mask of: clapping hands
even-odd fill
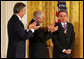
[[[36,26],[36,23],[37,25],[36,21],[34,22],[29,25],[29,29],[33,29],[36,30],[40,28],[41,26],[42,25]]]
[[[48,31],[54,32],[58,30],[58,26],[55,26],[55,23],[51,23],[53,24],[46,26],[48,27]]]

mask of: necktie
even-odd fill
[[[64,29],[66,29],[66,24],[64,22]]]
[[[64,22],[64,33],[66,33],[66,24]]]

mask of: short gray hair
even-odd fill
[[[35,11],[33,15],[34,18],[42,17],[42,13],[37,11]]]

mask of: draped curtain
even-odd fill
[[[66,1],[66,5],[68,13],[69,22],[73,24],[75,33],[75,42],[73,52],[73,58],[82,57],[83,57],[83,1]],[[29,23],[33,17],[33,15],[34,11],[38,10],[42,10],[45,14],[45,19],[42,24],[43,27],[47,27],[46,26],[51,24],[51,23],[55,22],[55,18],[56,14],[57,6],[58,1],[27,1],[27,17],[28,21],[26,22],[28,22],[27,27]],[[51,50],[50,51],[50,56],[52,59],[53,55],[52,57],[53,48],[53,44],[51,39],[46,42],[47,44],[47,46],[49,46]],[[27,57],[29,57],[29,42],[27,39],[27,44],[28,52],[27,50],[28,54],[27,52]]]

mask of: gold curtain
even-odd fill
[[[75,33],[75,43],[73,51],[73,58],[78,58],[76,57],[82,58],[83,56],[83,1],[66,1],[66,5],[68,13],[69,22],[73,24]],[[45,14],[45,20],[42,24],[43,27],[45,27],[50,24],[54,22],[55,22],[55,18],[56,14],[57,6],[58,1],[27,1],[27,11],[28,25],[29,23],[33,17],[33,15],[34,11],[38,10],[42,10]],[[47,45],[51,48],[50,55],[51,59],[53,57],[52,54],[53,48],[53,44],[51,39],[47,41]],[[27,57],[29,57],[29,42],[27,39]]]

